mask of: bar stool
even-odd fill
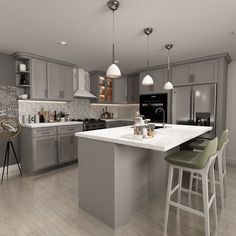
[[[221,208],[224,209],[224,199],[227,195],[227,176],[226,161],[226,157],[225,153],[227,145],[229,141],[228,137],[229,133],[228,129],[227,129],[222,132],[222,133],[219,138],[217,150],[218,150],[217,160],[218,172],[216,169],[215,171],[218,175],[219,176],[219,180],[215,182],[220,186],[220,194]],[[191,173],[189,189],[192,190],[193,180],[194,179],[196,180],[196,184],[195,188],[197,192],[198,190],[198,184],[199,176],[194,173]],[[202,151],[203,147],[210,141],[205,141],[199,145],[195,143],[189,145],[195,150]]]
[[[167,233],[167,229],[169,210],[169,205],[177,207],[177,214],[179,217],[179,209],[181,209],[194,214],[200,216],[204,218],[205,226],[205,235],[210,236],[210,229],[209,210],[213,203],[214,216],[216,231],[218,227],[217,216],[215,185],[214,165],[217,155],[217,150],[218,138],[215,138],[208,143],[203,152],[181,151],[174,153],[170,155],[165,158],[169,165],[169,171],[167,191],[166,202],[165,214],[164,225],[164,235],[168,234]],[[200,175],[202,180],[203,190],[203,204],[204,208],[203,212],[192,208],[187,206],[180,203],[181,197],[181,193],[185,192],[193,194],[196,192],[188,190],[182,187],[182,176],[184,170],[191,173],[196,173]],[[178,184],[172,188],[173,174],[174,169],[178,169]],[[208,181],[208,173],[210,173],[210,188],[211,196],[209,200]],[[171,201],[171,197],[177,190],[177,202],[172,200]]]
[[[23,176],[22,171],[16,154],[12,140],[18,136],[21,130],[21,126],[18,120],[14,118],[8,118],[0,121],[0,137],[6,139],[7,139],[6,149],[5,152],[5,156],[2,174],[1,183],[3,182],[5,168],[7,165],[7,178],[8,176],[8,172],[10,153],[10,147],[11,147],[14,154],[15,160],[18,166],[21,176],[22,178]]]

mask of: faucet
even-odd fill
[[[163,113],[163,128],[165,128],[165,112],[163,108],[157,108],[155,111],[155,115],[160,109]]]

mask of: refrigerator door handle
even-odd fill
[[[191,86],[190,95],[190,109],[189,122],[191,125],[192,119],[192,88]]]
[[[195,96],[195,90],[193,90],[192,93],[192,117],[194,123],[195,121],[195,98],[196,94]]]

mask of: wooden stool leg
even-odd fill
[[[202,176],[202,181],[203,193],[203,197],[204,213],[205,229],[205,236],[210,236],[210,227],[209,216],[208,197],[208,178],[207,173],[204,173]]]
[[[164,226],[164,235],[166,235],[167,231],[168,218],[169,214],[169,204],[171,192],[172,186],[173,172],[173,168],[170,164],[169,168],[168,181],[167,189],[166,204],[165,211]]]
[[[182,184],[182,180],[183,170],[181,169],[178,170],[179,174],[178,172],[179,176],[178,174],[178,184],[179,186],[177,199],[178,203],[180,203],[181,197],[181,192]],[[177,208],[177,216],[179,219],[179,210],[181,209]]]
[[[189,189],[190,190],[188,191],[192,191],[193,181],[193,172],[191,172],[190,175]],[[189,192],[188,196],[189,200],[189,204],[191,207],[191,192]]]
[[[210,180],[211,192],[214,196],[214,199],[212,205],[213,203],[213,208],[215,223],[216,232],[218,231],[218,227],[217,212],[216,197],[215,182],[215,177],[214,164],[212,164],[212,166],[210,168]]]
[[[228,187],[227,177],[227,173],[226,160],[225,150],[224,148],[223,157],[223,167],[224,181],[224,196],[227,197],[227,193],[228,191],[227,187]]]
[[[217,159],[218,163],[219,172],[219,176],[220,190],[221,208],[224,209],[224,180],[223,173],[222,158],[222,152],[219,152]]]
[[[21,175],[22,178],[23,176],[22,171],[20,167],[18,159],[13,145],[12,141],[10,141],[11,147],[12,147],[15,158],[16,161]]]
[[[4,176],[5,168],[7,160],[7,156],[9,155],[9,142],[7,142],[5,153],[5,157],[4,162],[2,174],[1,183],[2,184]]]

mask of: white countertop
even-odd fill
[[[48,127],[57,126],[55,127],[60,126],[75,125],[79,125],[84,123],[82,122],[72,121],[68,121],[66,122],[56,122],[48,123],[50,122],[46,123],[36,123],[28,124],[24,124],[20,125],[23,127],[32,128],[39,128]]]
[[[133,138],[133,128],[129,126],[114,128],[98,130],[83,132],[79,133],[74,134],[79,137],[98,140],[103,141],[120,144],[149,149],[160,151],[167,151],[183,143],[201,135],[213,129],[211,128],[213,127],[199,126],[173,125],[169,125],[167,124],[165,129],[155,129],[155,136],[152,138],[138,140]]]

